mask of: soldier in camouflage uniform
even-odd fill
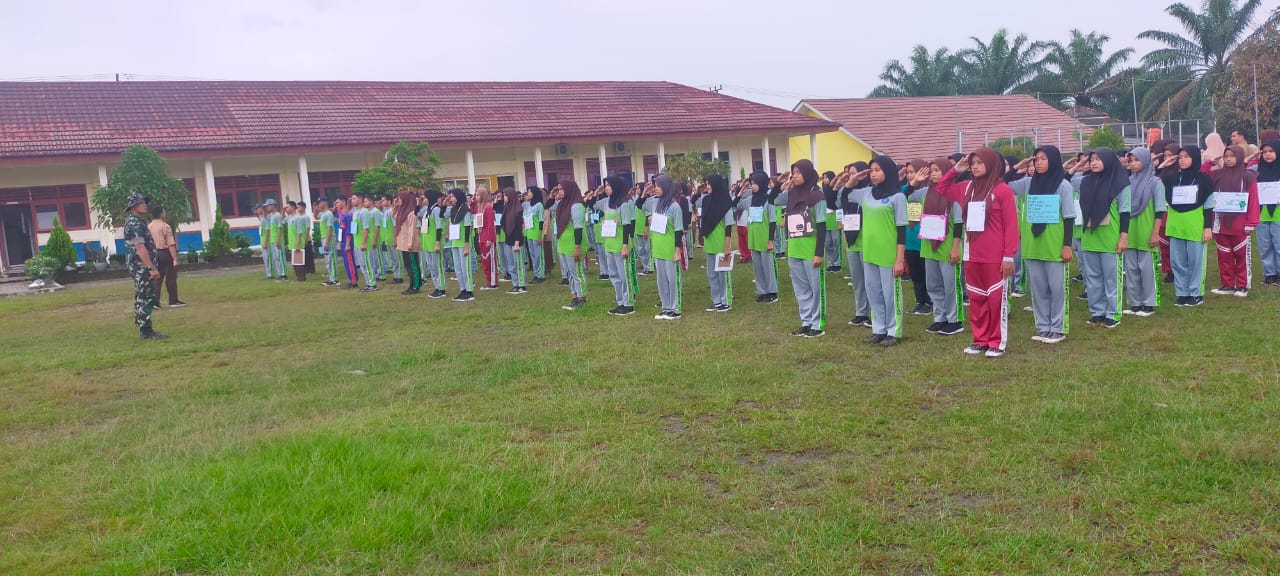
[[[124,228],[124,239],[127,249],[127,265],[135,283],[135,322],[140,331],[140,337],[145,340],[163,339],[167,336],[154,331],[151,324],[152,311],[159,303],[158,293],[153,282],[159,275],[155,260],[157,251],[146,221],[141,217],[148,212],[147,199],[137,192],[132,192],[126,202],[126,211],[128,215]]]

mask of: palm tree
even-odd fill
[[[1139,34],[1137,38],[1154,40],[1166,45],[1143,56],[1143,63],[1160,81],[1148,95],[1145,108],[1151,108],[1155,104],[1165,104],[1173,110],[1188,113],[1208,100],[1212,108],[1211,98],[1216,88],[1218,79],[1225,74],[1235,48],[1250,33],[1252,24],[1262,0],[1246,0],[1242,3],[1232,0],[1203,0],[1199,13],[1182,2],[1171,5],[1165,10],[1182,25],[1185,34],[1158,30],[1149,30]],[[1280,9],[1267,16],[1264,26],[1280,22]]]
[[[1054,42],[1049,43],[1049,49],[1042,62],[1044,67],[1036,77],[1025,86],[1027,90],[1067,95],[1075,105],[1096,108],[1109,103],[1122,91],[1127,92],[1127,79],[1132,77],[1131,71],[1120,68],[1134,53],[1133,48],[1126,48],[1107,55],[1104,46],[1111,39],[1108,35],[1091,32],[1087,35],[1073,28],[1070,41],[1065,45]]]
[[[1005,94],[1019,89],[1038,72],[1042,64],[1036,59],[1050,47],[1048,43],[1038,41],[1032,42],[1023,33],[1010,40],[1008,31],[1002,28],[996,32],[988,44],[975,37],[970,37],[977,46],[956,53],[960,59],[959,69],[965,80],[962,92],[970,94]]]
[[[913,50],[909,63],[910,71],[897,59],[888,62],[879,78],[884,83],[877,87],[870,93],[870,97],[944,96],[958,94],[957,58],[946,48],[940,48],[931,54],[924,45],[916,45]]]

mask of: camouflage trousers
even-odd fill
[[[138,328],[143,331],[151,331],[151,317],[155,306],[159,304],[159,296],[155,286],[152,282],[149,272],[142,265],[134,265],[129,267],[135,284],[135,299],[134,304],[135,322]]]

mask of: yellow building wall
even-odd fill
[[[818,159],[816,166],[819,173],[827,171],[840,172],[845,165],[858,161],[869,162],[873,156],[872,150],[847,134],[842,130],[817,135]],[[808,135],[789,138],[790,160],[794,162],[802,158],[811,160],[810,139]],[[816,118],[822,117],[803,105],[802,105],[797,112]]]

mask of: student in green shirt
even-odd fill
[[[541,243],[543,236],[543,217],[545,209],[543,205],[543,191],[537,187],[530,187],[523,195],[521,224],[524,240],[522,244],[523,252],[529,260],[534,276],[531,284],[539,284],[546,281],[546,274]]]
[[[902,192],[897,165],[891,158],[882,155],[874,157],[870,165],[869,176],[873,187],[870,194],[862,196],[861,201],[864,275],[871,313],[873,335],[865,342],[885,347],[895,346],[902,337],[903,309],[901,277],[906,272],[905,253],[905,241],[907,226],[907,198]]]
[[[837,177],[838,197],[842,211],[841,230],[843,234],[846,257],[849,267],[850,285],[853,293],[855,306],[855,316],[849,321],[849,325],[871,328],[870,307],[867,295],[864,269],[861,203],[861,198],[871,193],[871,185],[868,177],[870,165],[865,162],[859,161],[845,166],[845,172]]]
[[[608,271],[610,280],[615,290],[615,307],[608,312],[612,315],[623,316],[634,313],[634,293],[631,289],[634,284],[634,256],[629,248],[633,241],[634,227],[634,205],[629,197],[625,182],[617,176],[610,176],[605,179],[602,192],[605,196],[598,205],[602,213],[601,228],[601,269]]]
[[[732,280],[730,272],[716,271],[718,260],[730,257],[732,251],[730,232],[733,228],[733,209],[734,203],[730,195],[728,180],[719,174],[710,174],[703,181],[711,191],[698,199],[698,208],[701,215],[699,224],[706,260],[706,272],[710,289],[712,303],[707,312],[728,312],[732,306]]]
[[[565,181],[558,184],[552,191],[556,199],[555,225],[556,245],[561,267],[568,272],[569,285],[572,299],[563,309],[573,311],[578,310],[586,304],[586,285],[584,257],[582,249],[587,223],[587,213],[582,194],[575,181]]]
[[[920,224],[917,228],[917,233],[920,237],[920,254],[924,262],[924,282],[932,304],[934,322],[925,331],[945,337],[963,332],[961,295],[963,291],[960,280],[960,266],[964,233],[963,213],[959,204],[943,196],[937,189],[937,184],[955,165],[947,156],[932,161],[926,169],[918,171],[914,184],[923,180],[928,186],[922,202]],[[939,230],[943,236],[939,240]]]
[[[786,250],[793,288],[799,310],[801,325],[792,335],[810,338],[822,337],[825,333],[826,315],[826,293],[825,276],[822,267],[825,250],[826,226],[826,204],[818,174],[811,161],[803,159],[791,165],[789,186],[786,190],[786,200],[784,218],[787,240]]]
[[[442,224],[443,210],[441,203],[442,195],[439,191],[432,189],[427,189],[421,200],[421,207],[418,214],[420,221],[419,229],[421,236],[423,262],[422,267],[424,275],[429,276],[435,288],[428,296],[433,299],[443,298],[447,295],[445,291],[446,284],[443,279],[444,271],[442,260],[442,243],[439,237]]]
[[[272,257],[274,261],[274,267],[272,271],[279,280],[286,280],[285,269],[284,240],[282,226],[282,219],[277,207],[276,199],[267,199],[264,204],[267,210],[269,244],[272,251]]]
[[[1130,174],[1130,206],[1129,233],[1134,239],[1123,255],[1125,288],[1129,306],[1122,314],[1146,317],[1154,314],[1159,301],[1159,289],[1156,273],[1160,267],[1159,262],[1160,231],[1167,212],[1164,183],[1157,177],[1150,150],[1141,146],[1130,151],[1127,157]]]
[[[261,252],[267,280],[274,280],[273,274],[274,266],[273,251],[270,247],[269,222],[269,217],[263,204],[258,204],[255,208],[255,215],[258,219],[259,223],[259,233]]]
[[[755,303],[776,303],[778,299],[778,283],[777,268],[774,251],[777,224],[776,211],[769,202],[770,188],[770,178],[762,172],[752,173],[736,208],[747,213],[747,244],[752,253],[751,257],[756,298]]]
[[[1130,195],[1129,176],[1115,152],[1108,147],[1099,147],[1091,153],[1087,162],[1087,174],[1080,180],[1079,189],[1083,231],[1081,261],[1091,317],[1089,324],[1112,328],[1119,326],[1121,314],[1122,268],[1120,259],[1128,246],[1128,233],[1130,221]]]
[[[446,207],[441,227],[437,231],[438,239],[443,240],[450,251],[459,285],[459,293],[453,300],[457,302],[466,302],[474,300],[472,280],[472,269],[470,262],[474,218],[472,214],[464,191],[455,188],[449,191],[449,195],[445,197]]]
[[[365,261],[369,273],[374,277],[375,281],[386,281],[381,252],[381,243],[383,222],[384,218],[379,203],[380,199],[376,197],[365,197],[361,214],[362,218],[361,226],[369,232],[365,249],[366,257]]]
[[[397,257],[395,243],[395,218],[393,210],[394,199],[390,196],[384,195],[380,202],[381,209],[380,248],[382,271],[391,271],[393,278],[392,284],[404,283],[402,259]]]
[[[372,292],[378,290],[377,284],[380,266],[376,243],[378,238],[378,231],[375,225],[377,211],[374,207],[374,200],[370,197],[364,197],[361,202],[361,208],[356,214],[353,222],[358,221],[356,236],[356,249],[361,261],[367,285],[360,290],[363,292]]]
[[[685,246],[684,213],[677,199],[677,185],[669,175],[659,174],[647,190],[650,195],[657,196],[648,226],[649,238],[658,287],[661,312],[654,317],[658,320],[674,320],[682,317],[682,278],[681,263]]]
[[[326,272],[326,281],[321,284],[327,287],[337,286],[337,267],[336,244],[334,238],[335,219],[333,213],[329,208],[327,197],[322,197],[317,200],[315,207],[321,239],[320,252],[324,257]]]
[[[1036,330],[1033,340],[1047,344],[1056,344],[1064,340],[1069,331],[1067,265],[1075,256],[1073,243],[1077,218],[1074,186],[1067,180],[1059,148],[1047,145],[1036,149],[1033,155],[1016,166],[1018,172],[1031,171],[1031,177],[1011,181],[1009,185],[1022,209],[1018,215],[1023,265],[1027,273]]]

